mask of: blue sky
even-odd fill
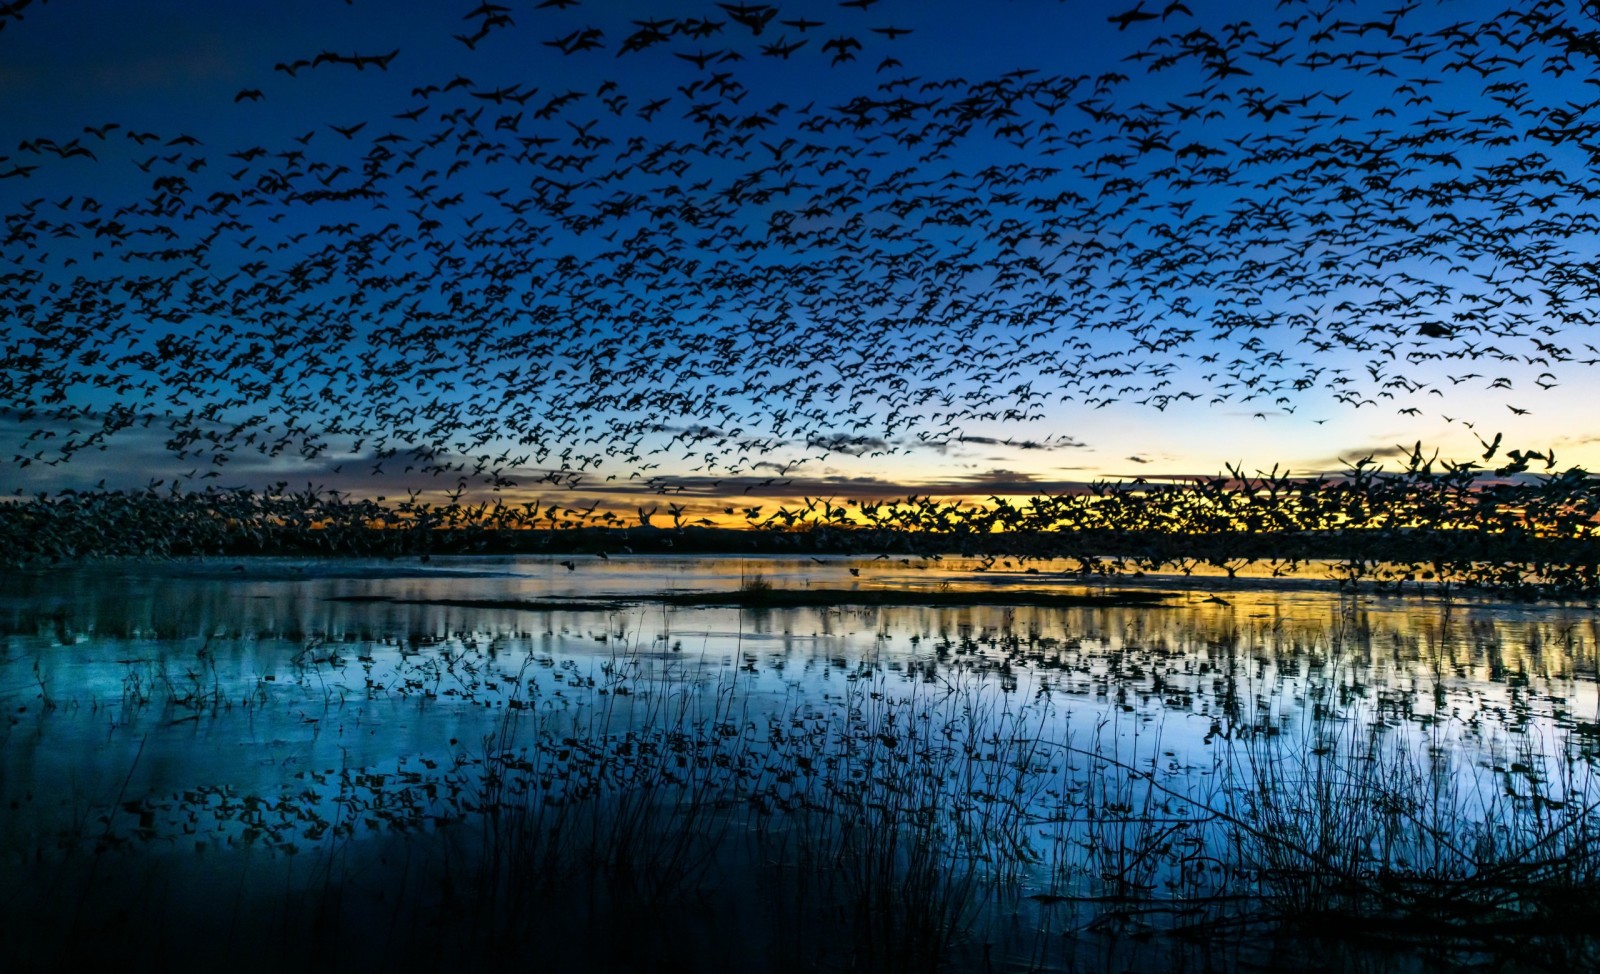
[[[228,486],[307,481],[375,495],[499,476],[523,489],[611,496],[680,485],[714,508],[726,496],[1036,493],[1101,477],[1213,475],[1227,462],[1319,472],[1371,453],[1386,460],[1418,440],[1466,460],[1493,437],[1593,467],[1587,386],[1595,246],[1594,17],[1580,4],[1378,3],[697,3],[65,3],[26,3],[0,24],[0,207],[10,235],[0,301],[0,427],[14,487],[129,486],[176,476]]]

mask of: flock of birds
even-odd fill
[[[804,457],[945,445],[975,426],[1040,423],[1063,401],[1173,409],[1233,404],[1278,417],[1317,397],[1393,415],[1458,403],[1527,412],[1526,390],[1600,358],[1583,337],[1600,298],[1600,23],[1591,4],[1567,0],[1482,4],[1289,0],[1251,4],[1106,4],[1081,29],[1101,32],[1107,65],[1088,74],[1024,63],[978,77],[949,72],[939,44],[958,45],[933,8],[918,4],[662,2],[659,15],[633,18],[592,0],[479,2],[428,49],[348,47],[285,52],[265,83],[216,93],[219,112],[261,117],[295,85],[322,85],[326,115],[284,140],[222,144],[212,134],[107,118],[72,119],[0,144],[0,415],[19,432],[5,459],[18,468],[58,464],[149,429],[203,481],[243,456],[397,473],[407,468],[505,485],[531,467],[566,485],[599,471],[668,489],[672,471],[783,477]],[[23,43],[45,0],[0,2],[0,50]],[[1047,9],[1040,23],[1070,25],[1087,5]]]

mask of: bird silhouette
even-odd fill
[[[364,36],[330,39],[317,55],[257,65],[214,120],[151,126],[91,105],[53,131],[19,132],[0,165],[7,266],[0,274],[0,318],[20,323],[0,348],[0,407],[21,424],[8,457],[32,470],[151,437],[197,479],[235,460],[316,467],[334,452],[379,478],[414,472],[499,485],[514,477],[565,486],[602,472],[635,490],[670,489],[674,476],[718,476],[756,492],[830,459],[951,449],[971,429],[1048,425],[1067,407],[1167,413],[1222,407],[1269,429],[1310,401],[1426,421],[1435,399],[1463,424],[1490,397],[1543,395],[1600,358],[1574,338],[1593,316],[1589,247],[1600,212],[1600,178],[1579,164],[1600,110],[1584,76],[1600,57],[1581,16],[1549,2],[1453,15],[1409,4],[1370,19],[1295,3],[1249,18],[1177,2],[1049,21],[1081,32],[1107,55],[1091,69],[1018,67],[1006,51],[975,52],[964,74],[933,53],[949,30],[933,12],[897,8],[892,26],[875,4],[707,4],[702,15],[551,0],[531,5],[480,3],[403,50]],[[260,117],[287,97],[308,98],[291,132]],[[1518,417],[1545,411],[1526,400],[1503,405]],[[1038,30],[1008,12],[995,27]]]

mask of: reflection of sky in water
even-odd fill
[[[1159,751],[1173,768],[1204,769],[1247,728],[1269,726],[1287,739],[1313,734],[1313,714],[1382,721],[1417,743],[1460,750],[1463,765],[1493,767],[1498,753],[1523,742],[1540,751],[1559,728],[1596,722],[1596,623],[1588,610],[1359,597],[1313,588],[1235,584],[1220,592],[1174,584],[1166,607],[834,607],[759,611],[629,605],[610,612],[522,610],[327,600],[350,595],[416,599],[540,599],[732,589],[757,572],[779,587],[968,586],[987,593],[1010,584],[1083,588],[1040,576],[974,577],[938,562],[925,569],[859,560],[586,557],[571,571],[557,558],[440,559],[431,563],[262,560],[96,567],[9,577],[0,589],[0,696],[7,714],[3,761],[6,798],[28,793],[20,829],[114,798],[218,785],[275,794],[312,772],[479,755],[520,675],[548,718],[585,727],[584,707],[605,703],[620,726],[651,710],[647,702],[676,693],[702,713],[730,688],[757,714],[836,705],[854,680],[875,679],[886,695],[963,693],[998,710],[1024,712],[1053,738],[1149,760]],[[598,694],[619,664],[635,689],[628,698]],[[209,702],[203,711],[162,701],[188,695]]]

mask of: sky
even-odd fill
[[[270,4],[14,0],[0,7],[0,452],[5,492],[178,482],[190,488],[312,484],[368,496],[453,490],[600,500],[625,510],[664,490],[713,518],[729,506],[810,497],[1031,496],[1106,478],[1215,476],[1227,463],[1321,474],[1368,455],[1392,466],[1415,446],[1492,467],[1489,442],[1555,454],[1555,469],[1598,462],[1590,399],[1600,180],[1600,20],[1581,2],[994,2],[402,2],[299,0]]]

